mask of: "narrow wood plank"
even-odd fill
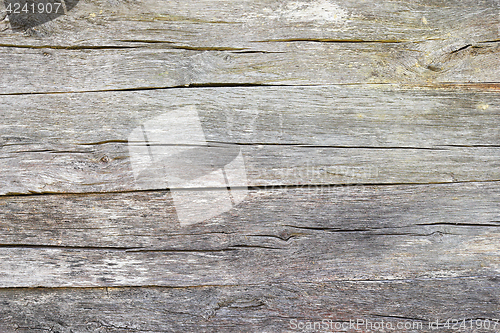
[[[298,283],[244,286],[201,286],[194,288],[126,288],[72,289],[1,289],[0,294],[3,300],[0,309],[0,327],[5,333],[22,332],[43,332],[49,330],[61,332],[177,332],[181,331],[214,332],[298,332],[294,324],[330,320],[333,326],[360,320],[373,323],[388,322],[396,327],[398,323],[416,325],[414,329],[407,332],[457,332],[451,329],[429,329],[429,324],[434,325],[437,318],[441,324],[449,319],[466,320],[477,318],[498,319],[498,282],[496,277],[471,277],[467,278],[446,278],[434,280],[370,281],[352,281],[315,284],[311,283]],[[368,332],[367,328],[361,325],[349,331]],[[461,332],[478,332],[473,321],[473,329],[465,329]]]
[[[494,275],[498,272],[497,262],[500,219],[499,188],[497,183],[442,185],[349,187],[321,189],[287,189],[253,192],[239,205],[223,214],[199,224],[179,225],[168,193],[132,193],[126,194],[13,197],[0,200],[3,213],[1,219],[2,229],[7,231],[2,235],[0,287],[50,287],[133,286],[155,285],[177,287],[199,285],[225,285],[293,282],[316,283],[343,280],[379,280]]]
[[[80,2],[74,10],[52,22],[26,32],[6,30],[0,34],[0,56],[3,66],[0,85],[1,93],[21,93],[167,87],[197,84],[281,84],[396,83],[462,82],[500,82],[498,4],[494,1],[447,2],[446,7],[439,1],[404,1],[398,2],[379,0],[375,4],[353,1],[339,3],[323,0],[297,2],[297,9],[290,4],[267,1],[208,1],[193,3],[154,0],[135,3],[116,1],[112,5],[90,1]]]
[[[103,41],[122,41],[126,40],[180,42],[188,44],[195,41],[201,46],[240,47],[251,41],[300,38],[320,39],[344,37],[348,41],[374,41],[423,40],[429,37],[455,32],[460,38],[469,35],[473,38],[486,33],[495,36],[498,20],[498,2],[494,0],[480,1],[473,0],[440,2],[424,0],[395,2],[387,0],[378,0],[374,3],[366,1],[299,1],[292,3],[265,0],[223,1],[207,0],[189,4],[185,1],[174,1],[147,0],[139,3],[120,1],[105,3],[94,1],[80,1],[72,11],[43,26],[39,26],[21,39],[22,31],[7,29],[0,37],[4,41],[14,40],[21,45],[27,45],[31,42],[42,45],[48,41],[66,42],[100,46]]]
[[[497,92],[478,89],[471,90],[456,88],[438,90],[381,86],[326,86],[322,87],[287,87],[207,88],[154,91],[20,96],[3,96],[2,129],[0,155],[0,194],[59,192],[76,193],[168,188],[157,176],[140,185],[134,178],[130,156],[142,143],[127,143],[131,133],[146,122],[168,116],[169,112],[193,105],[197,110],[205,138],[212,145],[225,144],[219,153],[229,156],[238,148],[243,155],[248,186],[315,184],[404,183],[423,183],[499,180],[500,135],[497,126],[500,106]],[[151,140],[150,144],[162,144]]]
[[[455,43],[439,46],[432,42],[395,44],[377,43],[330,43],[300,42],[280,43],[287,46],[265,47],[250,51],[210,51],[172,50],[167,47],[98,50],[74,50],[0,47],[0,58],[4,64],[0,82],[0,92],[4,94],[58,92],[69,92],[174,87],[196,85],[229,85],[233,84],[280,85],[354,84],[365,83],[400,83],[421,84],[445,82],[499,82],[499,47],[497,42]]]

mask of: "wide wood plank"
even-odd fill
[[[244,171],[247,178],[240,178],[239,186],[299,186],[366,184],[423,184],[480,181],[498,181],[500,177],[499,161],[500,155],[500,148],[453,148],[438,150],[404,149],[392,148],[382,149],[278,147],[246,147],[240,148],[245,161]],[[122,144],[88,149],[84,152],[72,152],[73,147],[50,148],[37,151],[6,153],[0,162],[3,171],[0,177],[0,194],[7,195],[49,193],[125,192],[139,190],[154,190],[172,188],[220,188],[222,184],[206,182],[202,179],[194,180],[185,185],[179,183],[172,185],[163,173],[153,172],[141,176],[140,181],[134,178],[126,145]],[[203,163],[202,168],[209,169],[210,165],[208,161]],[[232,150],[227,149],[227,159],[231,158]],[[178,174],[183,174],[184,170],[176,170]]]
[[[496,183],[405,186],[380,186],[252,191],[241,204],[223,214],[198,224],[179,224],[168,192],[151,193],[145,192],[124,194],[17,197],[1,199],[3,236],[0,250],[1,262],[0,287],[140,286],[147,285],[171,286],[220,285],[293,282],[322,282],[344,280],[402,279],[489,275],[497,273],[498,243],[500,222],[499,187]]]
[[[492,277],[443,278],[432,281],[425,279],[393,281],[352,281],[316,283],[301,283],[237,286],[201,286],[190,288],[82,288],[44,289],[1,289],[0,294],[4,305],[0,311],[0,327],[4,333],[24,332],[28,333],[52,331],[63,332],[213,332],[303,332],[294,325],[325,321],[334,327],[359,320],[374,323],[390,323],[394,326],[407,324],[414,328],[406,332],[456,332],[457,330],[442,328],[443,323],[450,319],[472,321],[473,329],[468,327],[460,332],[485,332],[489,330],[476,330],[476,322],[480,328],[485,318],[490,321],[490,332],[498,317],[498,278]],[[348,332],[368,332],[370,327],[360,323]],[[440,329],[435,328],[436,319],[440,324]]]
[[[315,184],[423,183],[500,180],[500,138],[498,129],[499,101],[497,91],[454,87],[440,90],[378,86],[327,86],[323,87],[287,87],[209,88],[100,93],[21,96],[3,96],[2,129],[0,155],[0,194],[60,192],[73,193],[162,189],[169,187],[150,175],[150,181],[140,184],[134,179],[131,155],[145,143],[128,141],[133,131],[145,123],[168,116],[170,112],[192,105],[196,108],[206,140],[212,145],[223,145],[219,153],[230,156],[236,148],[243,154],[248,186]],[[163,144],[152,140],[150,144]]]
[[[48,144],[67,143],[85,145],[108,141],[126,141],[133,130],[148,121],[190,105],[196,108],[207,140],[241,144],[291,144],[313,146],[382,147],[438,148],[442,146],[496,146],[500,141],[500,133],[496,130],[500,107],[498,86],[485,84],[417,87],[402,87],[395,85],[333,85],[314,87],[260,87],[196,88],[78,94],[2,96],[1,101],[2,147],[12,144]]]

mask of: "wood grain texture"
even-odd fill
[[[500,218],[499,187],[496,182],[440,185],[360,186],[308,189],[292,189],[253,191],[245,202],[228,213],[204,223],[183,227],[178,225],[168,192],[151,192],[115,194],[52,195],[4,197],[0,199],[2,239],[0,328],[5,332],[131,332],[168,332],[191,331],[214,332],[293,332],[289,320],[347,322],[355,320],[421,323],[424,329],[408,330],[412,332],[454,332],[443,328],[438,330],[427,329],[430,321],[450,319],[496,318],[498,311],[498,231]]]
[[[335,324],[360,319],[373,322],[390,322],[395,326],[399,323],[421,323],[423,329],[406,330],[410,332],[455,332],[450,329],[428,329],[430,323],[447,318],[496,318],[498,313],[498,279],[494,277],[470,277],[466,278],[420,279],[393,281],[351,281],[316,284],[301,283],[239,286],[202,286],[190,288],[81,288],[43,289],[2,289],[0,293],[4,305],[0,313],[0,326],[5,333],[21,332],[25,333],[50,331],[63,333],[76,332],[256,332],[299,332],[304,330],[291,329],[290,320],[298,319],[304,322],[331,319]],[[363,326],[349,332],[363,332]],[[478,330],[465,329],[461,332],[473,333]]]
[[[363,1],[351,1],[336,3],[321,0],[290,3],[278,1],[206,1],[191,3],[152,0],[139,2],[117,1],[109,2],[81,1],[74,10],[45,25],[25,31],[7,29],[0,34],[0,55],[3,66],[0,88],[3,93],[21,93],[170,87],[203,84],[264,84],[295,85],[353,83],[375,83],[500,82],[498,1],[377,1],[376,5]]]
[[[347,322],[354,320],[421,323],[422,327],[407,332],[457,332],[446,328],[428,328],[433,321],[499,319],[500,144],[500,56],[500,4],[498,0],[408,0],[344,1],[204,0],[192,2],[168,0],[117,1],[82,0],[68,14],[35,28],[13,27],[0,3],[0,332],[314,332],[291,328],[290,320]],[[134,179],[128,138],[134,129],[170,111],[195,105],[208,144],[218,147],[222,160],[241,148],[250,190],[244,201],[224,213],[199,223],[181,223],[171,189],[155,176],[140,184]],[[212,190],[200,182],[200,194]],[[461,332],[493,332],[468,328]],[[349,332],[374,332],[364,327]],[[193,197],[193,208],[202,201]]]
[[[498,267],[498,230],[500,220],[499,189],[497,182],[489,183],[436,185],[364,186],[269,190],[251,192],[247,199],[230,211],[205,222],[188,226],[179,225],[169,192],[147,192],[107,195],[58,195],[5,198],[0,201],[5,213],[1,220],[4,233],[0,250],[3,266],[0,282],[2,287],[140,286],[145,285],[172,286],[254,284],[288,282],[318,283],[341,280],[379,280],[488,275],[496,274]]]
[[[500,137],[498,129],[499,105],[497,92],[479,89],[467,90],[456,88],[437,90],[432,89],[402,88],[382,85],[362,88],[355,86],[295,87],[204,88],[143,91],[21,96],[5,96],[2,100],[2,125],[0,165],[4,171],[0,176],[1,194],[60,192],[73,193],[119,191],[129,191],[137,189],[163,189],[161,183],[151,181],[151,185],[138,187],[133,177],[128,144],[130,133],[142,124],[186,105],[194,105],[197,109],[207,142],[222,143],[242,150],[249,186],[313,184],[425,183],[499,180]]]

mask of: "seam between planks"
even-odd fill
[[[404,89],[426,88],[431,89],[467,89],[500,90],[500,81],[498,82],[442,82],[431,84],[386,83],[382,82],[366,82],[344,83],[318,84],[280,84],[254,83],[193,83],[185,85],[148,87],[137,87],[110,89],[92,90],[66,91],[38,92],[26,92],[0,93],[0,96],[46,95],[57,94],[72,94],[95,93],[118,92],[129,92],[155,90],[187,89],[206,88],[244,88],[267,87],[287,88],[294,87],[321,87],[344,86],[391,86],[395,88]]]
[[[356,183],[334,184],[326,184],[286,185],[282,184],[272,185],[250,186],[244,186],[232,187],[232,189],[239,190],[249,190],[262,191],[282,189],[308,189],[329,188],[352,187],[359,187],[363,186],[370,187],[411,186],[445,185],[459,184],[480,183],[491,183],[500,182],[500,179],[495,179],[491,180],[483,180],[479,181],[475,180],[441,182],[429,182],[389,183]],[[80,196],[85,195],[102,195],[127,193],[156,192],[165,192],[173,190],[180,191],[204,191],[227,190],[227,187],[195,187],[191,188],[171,188],[157,189],[135,190],[114,191],[100,192],[40,192],[30,191],[30,193],[8,193],[0,196],[0,200],[5,198],[29,196],[68,195]]]

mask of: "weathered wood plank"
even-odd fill
[[[325,1],[300,2],[295,10],[288,4],[271,1],[208,1],[193,3],[154,0],[139,3],[115,2],[111,4],[81,1],[74,10],[54,21],[29,31],[28,35],[7,30],[0,34],[0,56],[3,66],[0,85],[1,93],[21,93],[167,87],[195,84],[264,84],[392,83],[465,82],[498,82],[500,77],[498,1],[448,1],[445,6],[440,1],[379,1],[374,5],[358,1],[336,3]]]
[[[401,87],[393,85],[358,85],[352,86],[335,85],[315,87],[269,87],[169,89],[165,90],[43,95],[2,96],[2,145],[23,144],[69,143],[82,145],[115,140],[126,140],[133,130],[145,122],[187,105],[196,106],[207,140],[231,143],[274,144],[289,144],[317,146],[438,148],[442,146],[496,146],[500,141],[500,134],[496,127],[500,112],[499,91],[494,87],[455,86],[447,87]]]
[[[246,53],[239,51],[216,51],[174,50],[157,46],[155,48],[131,46],[135,49],[87,50],[0,48],[0,55],[5,69],[0,80],[0,93],[16,93],[86,91],[143,88],[175,87],[200,84],[204,85],[229,84],[271,84],[286,85],[375,82],[399,82],[390,79],[386,80],[374,77],[377,73],[372,70],[377,66],[373,55],[379,53],[388,55],[393,51],[393,47],[383,44],[373,44],[363,45],[329,43],[321,46],[315,43],[290,43],[284,51],[279,45],[269,51],[264,51],[270,47],[263,47],[261,51]],[[461,73],[475,82],[480,81],[492,82],[496,80],[488,75],[479,75],[467,64]],[[490,56],[486,56],[487,62],[495,61]],[[492,65],[492,71],[496,71],[496,66]],[[462,79],[443,81],[464,81]]]
[[[500,218],[499,186],[495,183],[437,185],[349,187],[314,189],[288,189],[252,192],[246,200],[228,212],[203,223],[185,226],[179,225],[167,192],[105,195],[68,195],[4,198],[0,200],[3,213],[1,220],[3,232],[0,250],[0,286],[5,287],[141,286],[146,285],[173,286],[251,284],[293,282],[324,282],[342,280],[373,280],[427,278],[486,275],[496,275],[498,268],[498,230]]]
[[[393,281],[351,281],[315,284],[304,283],[240,286],[201,286],[193,288],[133,288],[4,289],[0,290],[3,305],[0,311],[0,327],[4,333],[57,331],[62,333],[77,332],[276,332],[302,332],[306,330],[292,329],[291,319],[304,322],[331,320],[338,325],[343,322],[362,320],[373,322],[390,322],[396,327],[397,323],[422,323],[422,329],[408,330],[406,332],[457,332],[451,329],[429,329],[429,325],[439,318],[440,324],[450,318],[458,320],[480,318],[498,319],[498,281],[496,277],[471,277],[467,278],[445,278],[432,281],[424,279]],[[355,330],[338,330],[350,332],[365,332],[370,331],[361,325]],[[487,332],[482,330],[465,329],[460,332]]]
[[[249,235],[260,233],[270,237],[266,244],[279,245],[282,240],[287,240],[296,230],[289,226],[320,228],[342,231],[356,230],[376,233],[383,232],[383,228],[425,228],[421,225],[429,225],[428,235],[435,231],[448,232],[452,229],[472,231],[474,227],[489,227],[498,222],[500,205],[497,201],[499,194],[497,182],[460,184],[399,186],[344,186],[253,191],[235,212],[235,216],[229,214],[207,223],[188,226],[179,226],[169,191],[105,194],[47,195],[4,197],[0,200],[1,213],[0,220],[2,232],[0,244],[36,246],[36,245],[82,247],[132,247],[136,248],[165,246],[175,248],[209,249],[214,246],[221,248],[233,245],[231,239],[239,241]],[[185,239],[196,237],[207,236],[208,246]],[[273,214],[252,212],[260,204]],[[310,203],[317,201],[316,211],[308,210]],[[269,234],[263,232],[269,227]]]
[[[240,47],[251,41],[299,38],[314,38],[318,39],[347,37],[346,40],[357,41],[363,40],[376,41],[420,40],[440,34],[445,35],[453,31],[462,37],[468,35],[475,37],[486,32],[493,36],[497,35],[498,11],[498,0],[477,1],[473,0],[461,1],[400,1],[380,0],[375,3],[367,1],[299,1],[292,3],[265,0],[261,1],[249,0],[236,2],[229,0],[210,0],[197,2],[148,0],[135,3],[124,1],[105,3],[94,1],[81,1],[71,12],[31,32],[34,36],[26,36],[21,41],[17,32],[7,29],[0,38],[4,41],[14,40],[21,45],[33,42],[43,46],[45,41],[87,42],[92,46],[104,41],[150,40],[176,42],[190,43],[194,41],[204,46]]]
[[[32,49],[0,48],[0,58],[3,64],[0,86],[0,93],[64,92],[174,87],[190,85],[244,84],[291,85],[380,83],[413,83],[426,84],[431,82],[499,82],[499,43],[476,43],[471,47],[450,54],[433,50],[433,46],[408,43],[394,45],[371,43],[365,45],[337,43],[289,42],[284,51],[278,46],[274,50],[245,53],[238,51],[188,51],[153,48],[97,50]],[[421,55],[432,52],[440,54],[433,57]],[[453,52],[460,46],[445,46]]]
[[[406,149],[390,148],[386,149],[277,147],[273,146],[253,147],[244,146],[240,149],[244,157],[246,179],[241,179],[241,186],[267,186],[373,184],[425,184],[500,180],[499,162],[500,156],[500,148],[451,148],[439,150]],[[142,175],[140,180],[135,180],[125,144],[106,146],[74,152],[75,146],[42,148],[40,152],[21,152],[5,153],[0,161],[0,166],[4,170],[0,176],[0,194],[5,195],[40,193],[76,193],[129,191],[140,190],[154,190],[172,188],[209,188],[220,187],[220,184],[205,183],[203,179],[191,181],[189,185],[171,184],[166,181],[166,175],[154,171],[147,175]],[[227,148],[227,153],[222,151],[229,160],[233,151]],[[210,165],[208,160],[202,167],[209,170]],[[177,170],[181,175],[183,170]]]
[[[498,93],[494,91],[451,89],[438,90],[379,86],[330,86],[325,87],[275,87],[179,89],[155,91],[19,96],[4,96],[2,100],[2,126],[0,156],[0,193],[84,192],[127,191],[137,189],[159,189],[167,187],[158,182],[139,186],[134,180],[127,141],[133,130],[146,122],[188,105],[195,105],[207,142],[228,144],[227,155],[235,149],[242,149],[249,186],[316,184],[396,183],[423,183],[500,180],[500,143]]]

